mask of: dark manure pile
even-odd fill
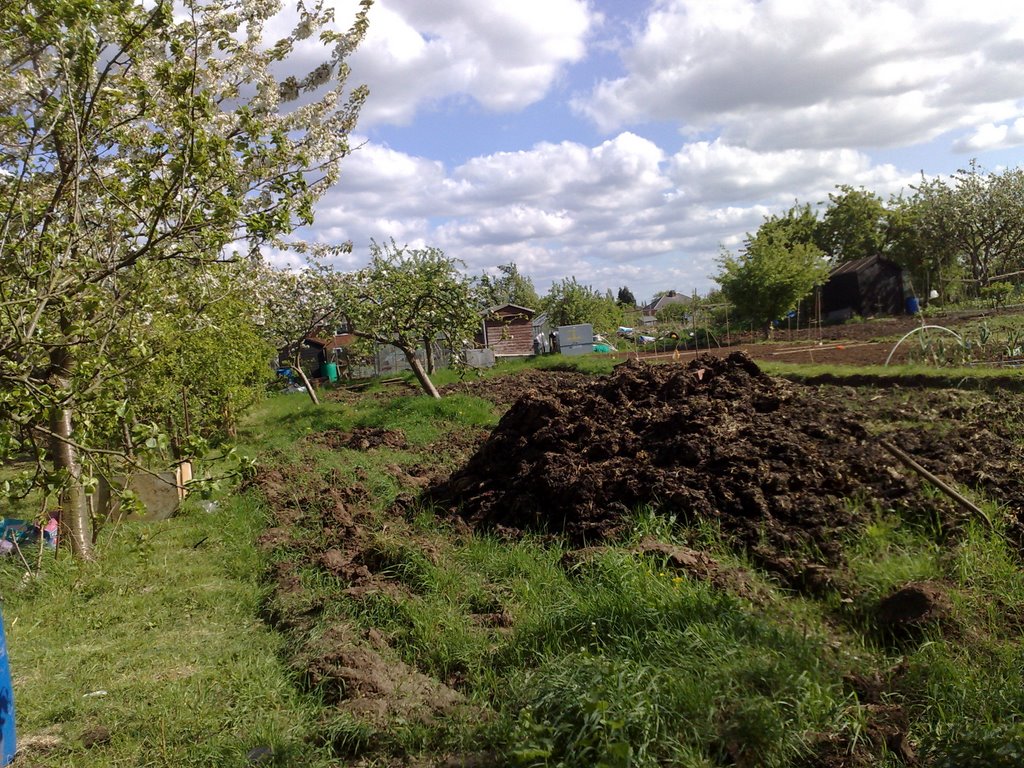
[[[893,461],[842,404],[821,402],[810,392],[764,374],[748,356],[736,352],[723,360],[706,354],[687,364],[654,366],[633,361],[621,365],[610,375],[551,389],[532,389],[514,403],[482,446],[461,470],[427,491],[428,498],[452,510],[472,526],[512,537],[527,531],[560,535],[577,545],[613,538],[622,532],[632,511],[647,506],[685,523],[703,519],[716,522],[727,535],[749,549],[780,554],[792,551],[827,563],[840,560],[838,532],[857,522],[851,498],[892,508],[912,493],[916,483],[894,469]]]

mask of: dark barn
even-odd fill
[[[894,262],[876,255],[841,264],[832,270],[827,281],[821,288],[821,316],[823,320],[832,321],[844,320],[857,315],[862,317],[903,314],[905,310],[905,290],[902,268]]]

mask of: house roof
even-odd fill
[[[690,304],[693,299],[689,296],[681,294],[674,291],[669,292],[643,307],[643,313],[650,315],[656,314],[656,312],[670,305],[677,304]]]

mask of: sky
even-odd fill
[[[997,0],[528,0],[375,0],[365,41],[350,60],[352,81],[370,89],[339,182],[321,200],[308,238],[333,243],[352,240],[354,252],[337,265],[351,270],[367,263],[370,241],[440,248],[476,276],[513,261],[544,295],[553,281],[572,276],[602,292],[627,286],[641,302],[664,290],[709,292],[723,248],[735,253],[766,216],[783,212],[795,203],[824,204],[840,184],[867,188],[886,199],[927,177],[946,176],[976,159],[986,171],[1017,167],[1024,155],[1024,3]],[[353,18],[355,0],[329,0],[337,4],[339,21]]]

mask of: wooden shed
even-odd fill
[[[533,354],[533,319],[536,313],[533,309],[512,304],[506,304],[489,308],[483,312],[483,346],[492,350],[496,357],[529,356]]]

